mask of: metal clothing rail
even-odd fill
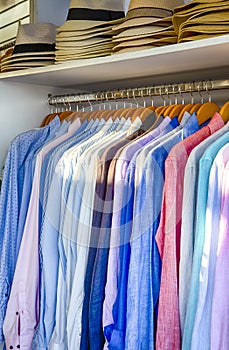
[[[74,103],[74,104],[86,102],[90,103],[94,101],[98,102],[109,101],[113,101],[129,99],[134,99],[140,97],[150,97],[172,95],[176,95],[186,93],[202,92],[204,91],[208,93],[209,91],[214,90],[229,89],[229,80],[216,80],[210,81],[195,82],[187,83],[181,83],[165,85],[147,87],[126,89],[110,91],[101,91],[90,93],[78,94],[58,95],[54,96],[50,94],[48,96],[48,104],[51,106],[56,106],[59,104],[65,104],[63,105]]]

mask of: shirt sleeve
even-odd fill
[[[10,296],[4,322],[4,331],[6,346],[8,348],[17,348],[18,346],[25,350],[30,348],[39,317],[39,262],[38,239],[38,207],[39,203],[36,197],[36,192],[39,187],[39,179],[35,171],[32,193],[23,235],[17,262]]]

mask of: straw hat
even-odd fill
[[[133,47],[145,45],[152,45],[159,46],[167,44],[173,44],[177,43],[177,38],[175,35],[174,37],[168,36],[169,37],[157,38],[152,37],[126,41],[121,43],[117,45],[113,48],[113,53],[114,51],[118,51],[121,49],[129,47]]]
[[[92,28],[101,27],[108,25],[115,24],[122,22],[125,15],[124,8],[122,0],[98,0],[94,1],[88,0],[71,0],[67,18],[66,22],[56,29],[60,32],[62,31],[85,30]]]
[[[194,7],[189,7],[186,5],[175,9],[174,11],[173,22],[174,28],[177,33],[179,32],[179,27],[192,16],[197,15],[205,14],[206,12],[210,13],[215,13],[218,11],[227,11],[229,8],[229,1],[223,1],[217,0],[217,2],[204,3],[200,3],[200,0],[198,3],[195,1],[194,3],[193,1],[189,4],[196,4]]]
[[[162,18],[153,17],[149,17],[135,18],[127,20],[126,20],[120,25],[112,28],[115,30],[124,30],[129,28],[134,27],[140,26],[153,24],[156,25],[165,26],[172,25],[172,16],[168,17]]]
[[[153,45],[141,45],[143,46],[134,47],[130,47],[124,48],[116,52],[112,52],[112,55],[118,54],[122,54],[123,52],[123,54],[135,52],[135,51],[146,50],[154,48],[157,48],[157,46]]]
[[[123,38],[127,37],[135,39],[138,37],[143,36],[149,34],[159,34],[165,31],[171,31],[173,30],[173,26],[167,26],[167,27],[156,25],[153,25],[149,26],[136,27],[129,29],[125,30],[119,34],[115,36],[114,35],[114,39]]]
[[[55,43],[56,25],[49,23],[38,23],[34,24],[24,24],[19,26],[15,46],[11,56],[3,57],[2,62],[2,67],[7,69],[12,67],[20,69],[20,67],[26,68],[37,66],[52,64],[54,63],[55,51]]]

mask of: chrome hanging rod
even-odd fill
[[[225,89],[229,89],[229,80],[210,80],[208,81],[195,82],[187,83],[183,83],[164,85],[147,87],[137,88],[124,89],[111,91],[104,91],[89,93],[78,94],[58,95],[54,96],[50,94],[48,96],[48,104],[51,106],[55,106],[59,104],[69,104],[73,103],[75,104],[79,103],[97,101],[97,102],[108,101],[115,101],[119,99],[128,99],[142,97],[150,97],[166,95],[199,92]]]

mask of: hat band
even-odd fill
[[[128,12],[125,19],[127,20],[128,19],[146,17],[153,17],[164,18],[168,17],[172,15],[172,11],[168,10],[152,8],[143,8],[141,9],[133,9],[129,11]]]
[[[83,8],[72,8],[70,9],[69,10],[67,20],[84,20],[103,21],[111,21],[125,17],[125,13],[122,11],[117,11],[99,10],[95,10]]]
[[[14,49],[13,54],[25,53],[32,52],[42,52],[51,51],[55,51],[55,44],[45,44],[38,43],[34,44],[22,44],[16,45]]]

